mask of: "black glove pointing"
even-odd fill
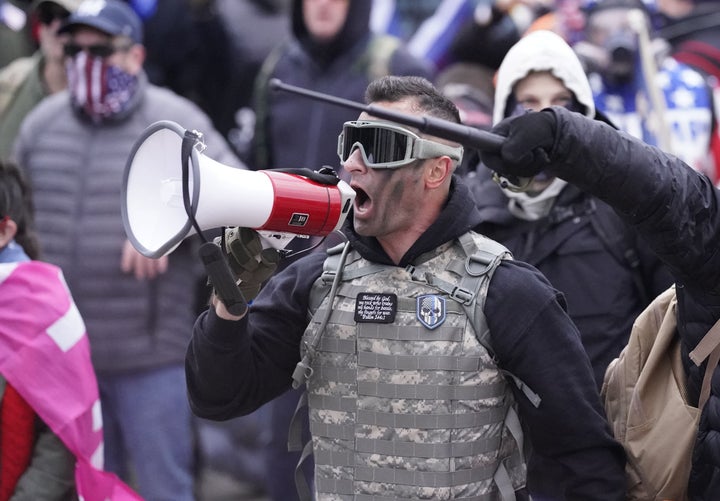
[[[557,124],[556,117],[552,111],[547,110],[538,112],[531,112],[515,117],[507,118],[496,125],[490,132],[507,138],[498,152],[482,151],[482,161],[486,166],[500,175],[509,177],[522,178],[531,178],[546,168],[550,162],[549,157],[555,143]]]

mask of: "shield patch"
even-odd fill
[[[429,329],[434,329],[441,325],[446,320],[446,307],[445,298],[441,296],[430,294],[417,297],[416,308],[416,314],[417,318],[423,325]]]

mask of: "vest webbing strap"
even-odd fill
[[[434,443],[419,443],[392,441],[388,440],[357,438],[356,442],[357,452],[369,454],[380,454],[390,456],[432,458],[442,458],[463,457],[485,453],[496,450],[500,447],[501,438],[499,434],[479,440],[474,440],[470,442]]]
[[[487,249],[478,249],[476,243],[469,234],[464,234],[458,239],[464,251],[468,257],[464,264],[465,272],[460,285],[465,289],[473,290],[476,296],[484,278],[491,279],[495,269],[505,255],[509,255],[509,251],[502,245],[492,240],[487,240],[484,244]],[[542,398],[525,383],[513,374],[507,371],[500,369],[502,373],[511,378],[526,397],[537,408],[540,404]],[[473,308],[466,306],[466,312],[474,326],[481,325],[480,319],[484,318],[484,305],[475,300]],[[479,333],[476,328],[476,334],[479,342],[494,356],[494,352],[489,341],[489,329]],[[457,263],[451,262],[447,267],[457,267]]]
[[[358,366],[392,370],[436,370],[459,371],[469,371],[478,370],[481,364],[481,357],[441,356],[437,355],[415,356],[410,356],[388,355],[359,351],[357,360]]]
[[[316,480],[317,492],[330,492],[335,495],[339,494],[349,496],[348,499],[355,499],[353,495],[354,493],[353,482],[349,479],[333,479],[322,477]],[[397,501],[397,499],[393,500]]]
[[[383,271],[389,269],[395,269],[398,267],[387,265],[383,265],[375,263],[366,266],[354,268],[348,268],[346,267],[343,271],[343,275],[346,280],[351,280],[365,276]]]
[[[445,429],[454,429],[484,426],[496,422],[505,412],[504,408],[495,407],[467,414],[400,414],[363,410],[357,412],[358,424],[372,424],[385,427],[404,428]]]
[[[305,383],[305,382],[312,372],[311,363],[314,356],[318,344],[328,322],[333,309],[329,306],[322,319],[321,325],[317,332],[317,334],[310,342],[305,344],[306,353],[296,367],[292,376],[293,381],[292,385],[295,390]],[[337,259],[337,267],[329,293],[332,302],[343,275],[342,268],[350,249],[350,243],[346,242],[343,246],[341,255]],[[294,415],[292,421],[296,420]]]
[[[394,384],[358,381],[358,395],[373,396],[388,398],[428,400],[479,400],[491,397],[498,394],[498,387],[503,385],[504,381],[498,381],[479,387],[431,385],[398,385]]]
[[[464,333],[464,326],[459,326],[450,328],[429,330],[419,326],[398,326],[394,332],[380,334],[377,324],[363,324],[358,327],[358,339],[376,339],[382,337],[387,340],[406,341],[421,341],[425,342],[434,341],[443,341],[460,342]]]
[[[321,350],[326,351],[330,350],[339,353],[352,354],[357,350],[356,343],[352,340],[340,339],[328,340],[324,338],[321,338],[320,342],[315,344],[315,348],[319,347]]]
[[[524,451],[524,437],[520,420],[514,407],[508,407],[505,424],[516,443],[518,447],[518,451],[521,457],[521,462],[525,464]],[[500,492],[502,499],[507,500],[516,500],[513,484],[506,467],[504,463],[500,462],[494,476],[494,481]]]
[[[321,395],[323,396],[311,396],[309,402],[310,406],[323,405],[322,409],[349,413],[356,412],[357,424],[366,424],[394,428],[450,429],[457,429],[483,426],[495,422],[507,412],[503,407],[490,408],[477,412],[462,414],[399,414],[366,410],[356,410],[356,400],[351,398]],[[294,450],[300,450],[299,446]]]
[[[308,402],[308,396],[306,391],[303,391],[299,399],[290,424],[290,428],[288,434],[288,451],[292,452],[296,452],[303,449],[302,436],[302,421],[297,418],[299,411],[307,406]]]
[[[391,497],[368,495],[356,495],[347,501],[398,501],[397,497]],[[494,494],[486,494],[486,495],[466,497],[455,497],[454,499],[457,501],[494,501],[495,499]]]
[[[310,430],[314,436],[351,441],[356,441],[356,447],[359,447],[359,440],[356,436],[356,431],[355,424],[329,424],[312,421],[310,425]],[[445,417],[450,423],[444,429],[461,429],[460,420],[453,420],[451,415],[445,416],[426,416],[430,426],[423,426],[423,419],[407,420],[409,422],[402,422],[404,428],[443,429],[439,424]],[[479,416],[475,419],[472,419],[473,423],[479,426],[489,423],[490,418],[498,418],[497,414],[503,415],[504,413],[491,412],[483,416]],[[420,450],[424,449],[426,454],[433,450],[441,450],[442,447],[450,447],[452,444],[413,444]],[[362,422],[356,423],[362,425],[376,425],[378,424],[366,419]],[[374,449],[363,452],[377,452]],[[404,456],[413,454],[397,454]],[[421,457],[433,457],[431,456],[421,455]]]
[[[309,440],[303,448],[300,459],[295,469],[295,479],[296,489],[298,496],[301,501],[309,501],[313,499],[312,492],[304,475],[302,470],[302,466],[307,459],[313,453],[312,440]]]
[[[490,477],[495,469],[495,465],[490,464],[466,470],[457,470],[450,472],[435,472],[376,467],[354,466],[355,479],[361,481],[407,485],[434,488],[458,486],[481,481]]]
[[[442,458],[462,457],[490,452],[499,449],[501,442],[501,436],[496,436],[477,441],[460,443],[432,444],[424,444],[408,442],[397,442],[373,439],[355,439],[357,451],[336,451],[322,450],[315,453],[315,464],[345,467],[354,466],[355,454],[380,454],[399,457]]]

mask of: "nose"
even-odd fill
[[[350,174],[355,173],[360,173],[364,172],[368,169],[363,160],[363,158],[359,148],[355,148],[347,159],[342,166],[344,170]]]

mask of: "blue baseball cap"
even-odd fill
[[[60,28],[59,33],[70,33],[80,26],[89,26],[112,36],[125,36],[140,44],[143,42],[143,34],[142,23],[139,17],[127,3],[119,0],[84,0],[66,21],[64,25]]]

